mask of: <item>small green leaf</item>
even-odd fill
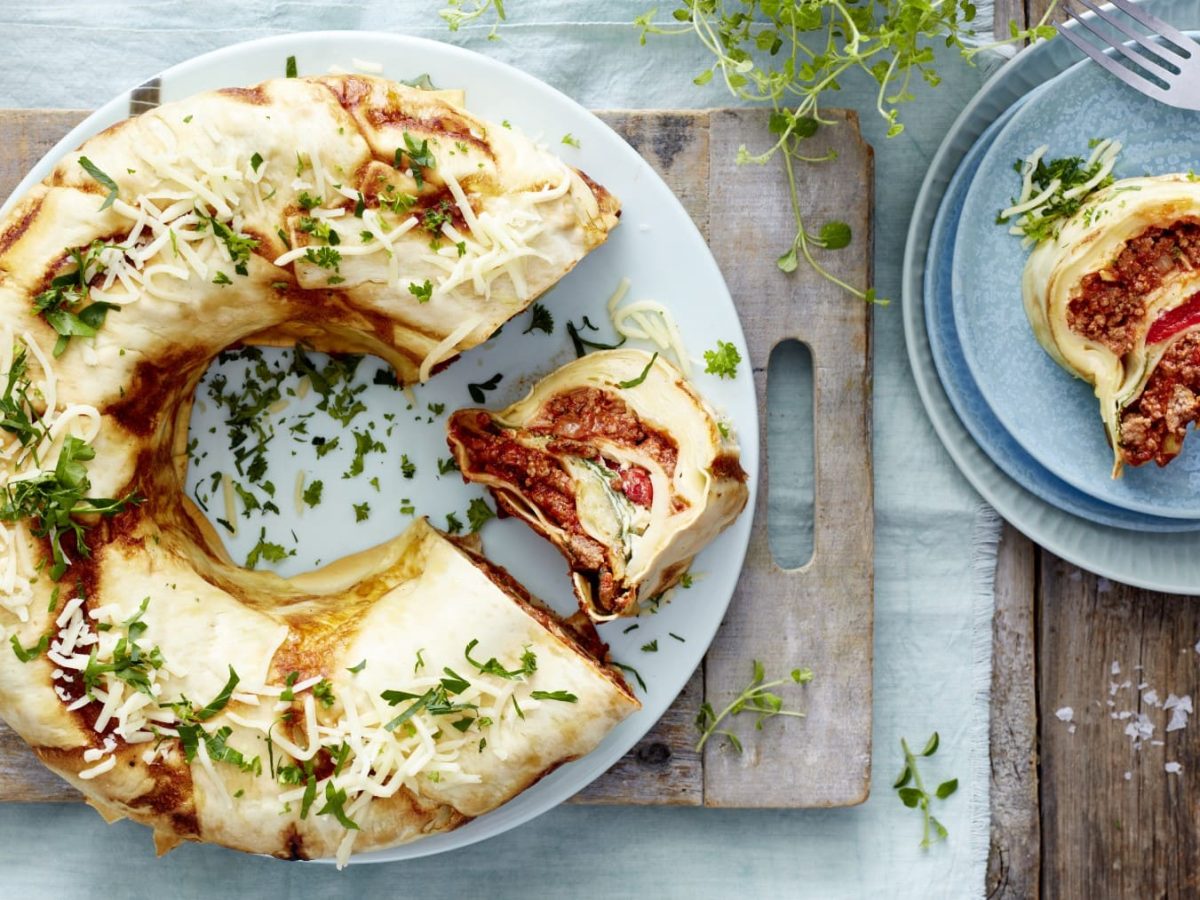
[[[904,787],[899,789],[899,797],[907,808],[916,808],[921,801],[925,796],[924,792],[914,787]]]
[[[812,670],[808,668],[798,668],[792,670],[791,675],[793,681],[799,684],[806,684],[812,681],[814,677]]]
[[[945,840],[948,836],[948,831],[945,827],[936,817],[930,816],[930,823],[934,827],[938,840]]]
[[[938,733],[935,731],[930,737],[920,755],[924,757],[932,756],[938,749],[940,741]]]
[[[912,776],[911,768],[907,765],[906,765],[892,786],[896,789],[904,788],[910,781]]]
[[[958,787],[958,779],[951,779],[939,785],[936,790],[936,796],[940,799],[945,799],[955,793]]]
[[[780,270],[786,273],[790,273],[796,270],[798,263],[797,249],[793,246],[789,251],[782,255],[777,260],[777,265]]]
[[[831,221],[822,226],[819,233],[820,241],[824,248],[830,250],[841,249],[849,245],[852,239],[852,232],[850,227],[847,223],[840,221]]]

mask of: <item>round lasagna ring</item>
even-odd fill
[[[115,125],[69,155],[0,221],[0,488],[0,716],[107,817],[130,817],[153,827],[160,850],[187,838],[291,858],[347,855],[449,829],[504,802],[565,761],[588,752],[637,704],[589,628],[568,629],[500,570],[422,523],[376,549],[293,579],[237,568],[181,490],[191,397],[210,359],[231,343],[291,343],[376,354],[392,364],[402,384],[423,380],[458,353],[481,342],[604,241],[619,212],[614,197],[516,132],[483,122],[443,96],[361,75],[281,80],[198,95]]]
[[[1093,385],[1114,457],[1113,477],[1119,476],[1123,465],[1166,464],[1180,452],[1188,426],[1200,418],[1200,183],[1190,174],[1122,179],[1096,193],[1051,238],[1038,245],[1027,262],[1023,279],[1025,309],[1038,340],[1057,363]]]

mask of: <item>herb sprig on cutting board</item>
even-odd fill
[[[831,92],[840,90],[840,81],[855,70],[866,72],[877,84],[876,110],[888,125],[887,137],[899,136],[904,127],[899,118],[899,105],[914,99],[911,88],[916,78],[936,87],[942,79],[935,66],[934,46],[956,47],[968,63],[983,51],[1004,45],[1054,36],[1055,28],[1047,23],[1055,2],[1035,26],[1021,30],[1012,22],[1007,38],[985,43],[977,41],[973,26],[977,10],[972,0],[948,0],[939,4],[923,0],[680,0],[670,14],[673,24],[659,24],[657,7],[637,18],[643,45],[652,34],[693,36],[713,57],[712,63],[692,80],[700,86],[719,78],[739,100],[772,104],[768,137],[757,151],[744,144],[738,150],[738,162],[763,164],[782,153],[797,229],[791,245],[776,260],[781,271],[794,272],[801,258],[821,275],[863,300],[880,303],[872,287],[859,288],[842,282],[821,266],[812,249],[839,249],[850,244],[850,228],[845,222],[827,222],[815,233],[807,231],[796,185],[796,163],[829,161],[832,156],[807,157],[804,142],[830,121],[820,113]]]

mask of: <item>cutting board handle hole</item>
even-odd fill
[[[775,344],[769,358],[767,380],[768,533],[770,550],[775,563],[783,569],[799,569],[812,559],[814,510],[813,377],[812,354],[807,344],[793,338]]]

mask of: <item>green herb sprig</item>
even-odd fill
[[[772,692],[773,689],[789,683],[806,684],[813,679],[813,672],[806,668],[793,669],[788,678],[765,681],[765,671],[761,661],[753,660],[753,680],[734,700],[718,713],[709,702],[703,703],[694,722],[701,733],[695,752],[700,753],[712,735],[723,735],[738,753],[744,752],[741,738],[727,728],[720,727],[726,719],[744,712],[750,712],[756,714],[755,729],[762,730],[765,721],[776,716],[806,717],[805,713],[784,709],[782,697]]]
[[[490,10],[495,11],[496,19],[488,35],[489,40],[498,39],[497,30],[499,23],[506,20],[506,15],[503,0],[447,0],[448,6],[438,11],[439,15],[447,24],[450,31],[455,32],[463,25],[478,19]]]
[[[78,310],[79,304],[90,299],[90,281],[106,269],[99,254],[110,245],[98,240],[85,247],[68,248],[67,252],[76,268],[52,279],[48,288],[33,297],[33,309],[59,335],[52,353],[57,358],[64,353],[72,337],[95,337],[102,326],[109,310],[118,308],[113,304],[97,300]]]
[[[958,779],[950,779],[939,784],[932,797],[926,790],[917,763],[917,757],[931,757],[936,753],[940,742],[939,735],[935,730],[919,754],[913,754],[905,738],[900,738],[904,757],[904,767],[893,785],[906,808],[920,808],[923,818],[921,848],[929,848],[934,841],[946,839],[949,833],[944,825],[930,813],[933,796],[942,801],[952,795],[958,788]]]
[[[796,229],[792,244],[776,261],[783,272],[795,271],[800,258],[826,279],[865,301],[882,303],[871,288],[852,287],[825,269],[813,254],[814,246],[832,248],[841,243],[822,230],[815,236],[807,231],[796,185],[796,162],[824,162],[833,156],[806,157],[803,142],[832,120],[821,116],[824,101],[854,69],[865,72],[877,82],[876,109],[887,124],[889,138],[903,132],[898,106],[914,98],[910,86],[915,75],[933,87],[942,81],[933,64],[936,45],[955,46],[969,63],[982,51],[1006,44],[1052,37],[1056,31],[1048,21],[1055,2],[1035,26],[1022,30],[1012,22],[1009,37],[985,45],[971,44],[976,7],[971,0],[932,3],[927,0],[877,0],[862,4],[838,0],[766,0],[748,3],[734,0],[677,0],[671,15],[676,24],[663,26],[655,22],[656,8],[636,18],[644,45],[649,35],[688,35],[712,55],[714,61],[693,80],[701,86],[719,77],[731,94],[745,101],[771,104],[770,143],[757,153],[741,145],[737,162],[763,164],[782,153]],[[838,235],[849,237],[849,225],[836,223]]]
[[[109,518],[141,500],[134,492],[119,499],[87,497],[91,484],[84,463],[93,459],[96,454],[91,446],[75,436],[66,436],[54,470],[42,472],[32,478],[11,481],[0,490],[0,521],[12,522],[30,519],[33,536],[49,538],[52,561],[50,577],[57,581],[69,568],[70,560],[63,546],[63,537],[69,535],[74,538],[75,552],[83,558],[91,555],[84,538],[88,525],[78,520],[75,516],[95,514]]]

